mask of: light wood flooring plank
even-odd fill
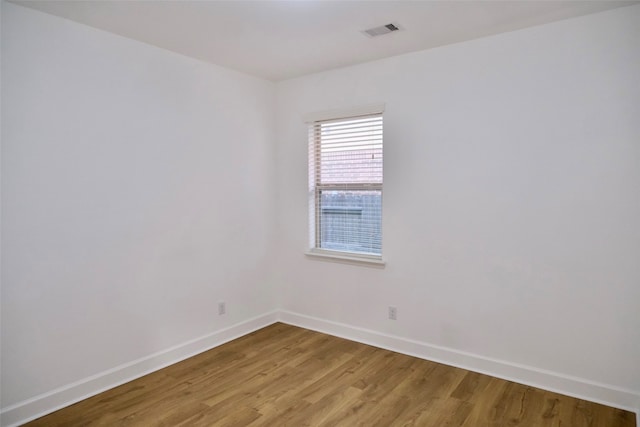
[[[131,382],[107,391],[27,424],[27,426],[218,426],[349,426],[492,427],[516,426],[530,427],[636,427],[633,413],[381,349],[300,328],[278,323]]]

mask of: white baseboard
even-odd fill
[[[634,412],[638,418],[637,426],[640,427],[640,393],[567,375],[481,356],[452,349],[385,334],[370,330],[286,311],[280,311],[279,318],[281,322],[309,329],[404,354],[481,373],[519,383]]]
[[[154,354],[116,367],[76,382],[2,409],[0,413],[0,425],[4,427],[17,426],[107,390],[168,366],[274,323],[278,321],[278,312],[274,311],[269,313],[256,317]]]

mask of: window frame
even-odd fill
[[[316,129],[324,123],[361,118],[379,116],[383,121],[384,103],[347,110],[336,110],[312,114],[305,117],[305,121],[308,125],[309,191],[309,248],[305,255],[332,260],[369,264],[373,265],[384,266],[382,240],[383,210],[382,206],[384,179],[379,183],[372,182],[368,183],[357,182],[337,183],[322,183],[320,178],[321,170],[319,166],[321,162],[321,141],[317,134]],[[361,253],[352,251],[322,248],[322,211],[323,207],[321,201],[322,193],[328,191],[375,191],[380,193],[380,254]],[[384,126],[382,126],[382,147],[384,147]],[[383,155],[382,176],[384,176],[384,153]]]

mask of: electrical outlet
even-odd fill
[[[397,308],[392,306],[389,306],[388,309],[388,318],[391,320],[397,320]]]
[[[218,313],[219,315],[223,315],[226,314],[226,303],[224,302],[219,302],[218,305]]]

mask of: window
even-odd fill
[[[320,254],[353,256],[365,259],[380,259],[382,254],[381,224],[382,220],[383,164],[383,120],[380,108],[380,112],[354,114],[340,118],[316,120],[309,123],[309,191],[310,213],[310,245],[313,253]]]

